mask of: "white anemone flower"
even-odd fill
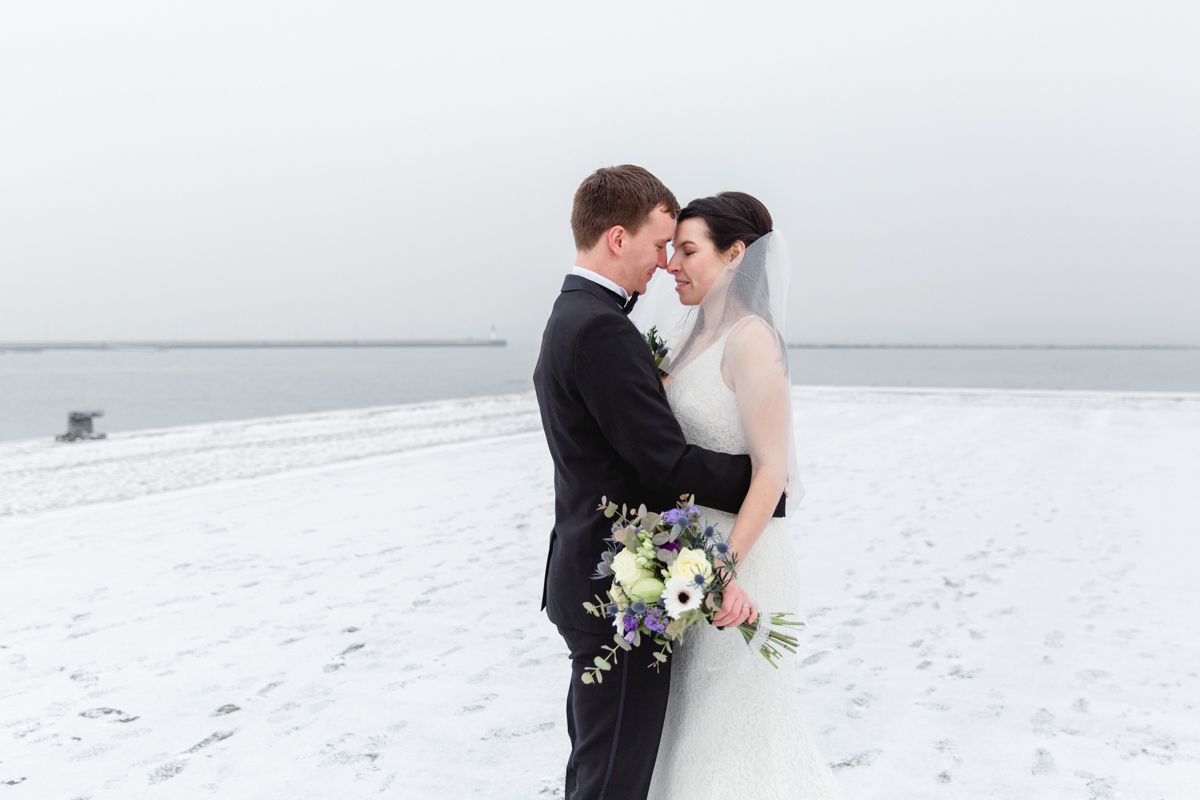
[[[666,583],[662,598],[668,615],[673,619],[677,619],[685,613],[699,608],[702,602],[704,594],[703,586],[697,584],[691,576],[680,575],[669,579]]]

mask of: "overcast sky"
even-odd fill
[[[574,253],[568,220],[578,181],[598,166],[630,162],[648,167],[684,202],[729,188],[750,192],[767,203],[795,258],[788,338],[806,342],[1069,343],[1200,343],[1200,5],[1194,2],[814,3],[453,3],[61,3],[5,1],[0,7],[0,340],[66,339],[482,336],[492,324],[512,340],[537,338]]]

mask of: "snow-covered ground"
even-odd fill
[[[551,468],[530,395],[149,431],[76,446],[26,442],[0,445],[0,798],[53,798],[512,798],[558,796],[567,743],[562,707],[569,673],[563,645],[537,608],[552,507]],[[1193,595],[1200,538],[1200,396],[810,389],[796,389],[797,436],[807,498],[790,525],[802,559],[806,629],[797,686],[810,727],[851,798],[1189,798],[1200,784],[1200,604]]]
[[[540,431],[538,411],[532,393],[396,406],[368,408],[113,434],[103,442],[60,443],[50,439],[0,443],[0,517],[131,498],[164,491],[196,487],[234,478],[248,478],[452,443]]]

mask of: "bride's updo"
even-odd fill
[[[726,191],[713,196],[694,200],[681,211],[677,219],[679,223],[691,218],[703,219],[711,239],[718,252],[727,252],[738,240],[748,247],[755,241],[773,230],[773,221],[765,205],[751,195],[742,192]]]

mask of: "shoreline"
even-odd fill
[[[0,442],[0,483],[9,489],[0,495],[0,527],[34,515],[233,482],[336,466],[446,445],[499,440],[541,431],[540,417],[533,391],[416,403],[286,415],[109,433],[104,440],[67,443],[45,438]],[[797,421],[802,421],[807,406],[905,406],[1085,411],[1200,412],[1200,393],[1130,392],[1056,390],[822,386],[792,386],[792,402]]]
[[[0,342],[0,352],[29,353],[48,351],[155,351],[213,349],[328,349],[351,348],[412,348],[435,347],[506,347],[506,339],[466,339],[355,340],[199,340],[103,341],[29,342]]]
[[[1035,402],[1059,402],[1070,405],[1085,403],[1101,406],[1109,403],[1122,404],[1145,402],[1168,404],[1200,402],[1200,391],[1117,390],[942,386],[938,387],[842,384],[791,384],[792,398],[803,397],[853,400],[872,398],[883,400],[894,398],[942,397],[947,400],[960,399],[963,403],[993,396],[1008,403]],[[196,428],[275,421],[288,421],[362,412],[377,412],[511,397],[532,396],[534,392],[530,391],[485,394],[390,404],[346,407],[321,411],[255,416],[232,419],[106,432],[109,439],[133,436],[156,435]],[[0,440],[0,451],[9,446],[51,441],[53,436]],[[96,423],[98,428],[105,424],[101,417]]]

